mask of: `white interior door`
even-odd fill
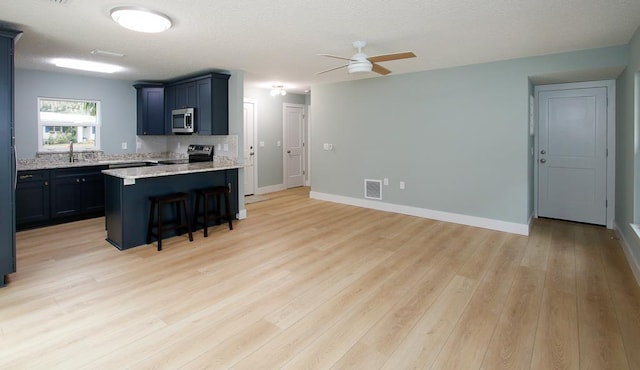
[[[286,185],[287,188],[298,187],[304,185],[304,109],[304,105],[284,103],[284,136],[285,142],[284,165]]]
[[[255,102],[251,101],[244,101],[244,159],[244,187],[245,195],[250,195],[255,193],[256,183],[256,147],[256,111]]]
[[[607,212],[607,89],[602,87],[566,90],[540,91],[538,98],[539,125],[538,130],[538,216],[602,225],[606,224]]]

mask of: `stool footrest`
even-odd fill
[[[225,186],[217,186],[209,188],[196,190],[195,207],[193,218],[193,223],[194,229],[202,225],[204,228],[204,236],[208,238],[208,226],[210,222],[218,222],[223,219],[227,221],[230,230],[233,230],[233,226],[232,221],[233,217],[230,210],[230,189]],[[209,199],[215,197],[216,201],[216,209],[214,214],[209,212]],[[203,200],[203,212],[201,215],[199,211],[201,199]],[[221,205],[221,198],[224,197],[225,207],[223,212]]]
[[[154,196],[150,197],[150,210],[147,234],[147,244],[152,243],[152,237],[156,238],[158,251],[162,250],[162,234],[167,231],[176,230],[177,234],[181,235],[180,230],[186,229],[189,237],[189,241],[193,241],[192,230],[190,219],[189,196],[186,192],[178,193],[161,196]],[[162,215],[162,205],[175,205],[176,220],[164,222]],[[154,222],[156,210],[157,207],[157,223]],[[184,215],[184,222],[181,218],[181,210]]]

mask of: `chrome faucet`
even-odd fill
[[[69,147],[69,162],[73,163],[74,161],[73,145],[73,141],[71,141]]]

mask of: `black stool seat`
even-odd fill
[[[208,238],[208,226],[210,221],[214,221],[217,222],[222,219],[227,221],[230,230],[233,230],[232,221],[233,217],[230,210],[230,199],[229,201],[230,189],[226,186],[218,186],[209,188],[196,190],[195,209],[193,219],[194,229],[201,225],[204,225],[204,236]],[[216,201],[216,206],[215,213],[210,214],[209,209],[209,199],[215,197]],[[202,214],[199,213],[200,202],[203,198],[204,210]],[[221,198],[224,197],[225,209],[224,207],[224,213],[221,206]]]
[[[181,235],[180,229],[186,229],[189,237],[189,241],[193,241],[189,212],[189,194],[182,192],[160,196],[153,196],[149,198],[151,203],[147,235],[147,244],[150,244],[152,237],[156,237],[157,241],[157,251],[162,250],[162,236],[165,231],[176,230],[177,234]],[[163,205],[175,204],[176,221],[167,222],[163,219],[162,214]],[[184,223],[181,218],[180,204],[185,217]],[[158,212],[157,223],[154,222],[156,207]],[[154,228],[157,231],[154,233]]]

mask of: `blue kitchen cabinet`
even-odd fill
[[[211,73],[204,78],[197,81],[198,101],[196,116],[196,124],[198,133],[202,135],[229,135],[228,123],[229,115],[228,108],[229,104],[228,93],[228,85],[229,75],[215,73]]]
[[[49,170],[35,170],[33,171],[19,171],[15,194],[16,214],[16,229],[20,230],[31,227],[47,224],[50,217],[50,185]]]
[[[172,131],[166,132],[165,115],[165,87],[157,85],[138,84],[133,86],[137,89],[137,135],[164,135]]]
[[[51,217],[54,222],[76,220],[100,216],[104,215],[104,179],[101,171],[108,168],[105,166],[90,166],[86,167],[58,169],[51,171]]]
[[[0,29],[0,206],[0,287],[5,285],[8,281],[8,275],[16,271],[15,217],[15,186],[16,182],[15,161],[14,102],[14,43],[20,32]]]
[[[173,109],[190,108],[195,108],[195,130],[198,135],[228,135],[228,107],[229,103],[228,94],[228,86],[229,74],[212,73],[166,83],[164,87],[165,99],[164,116],[166,134],[171,134],[171,113]]]

